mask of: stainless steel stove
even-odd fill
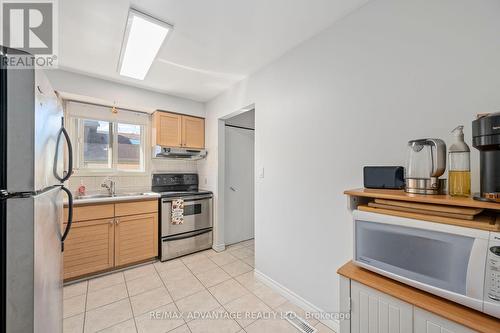
[[[202,190],[200,191],[198,187],[199,183],[197,174],[154,174],[152,181],[152,191],[161,194],[160,203],[160,215],[161,219],[160,228],[161,260],[164,261],[212,247],[213,210],[212,206],[213,196],[212,192]],[[173,213],[172,209],[173,203],[179,200],[183,201],[182,223],[173,223],[172,215]]]

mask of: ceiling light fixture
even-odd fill
[[[165,22],[159,20],[148,15],[131,8],[128,15],[127,24],[121,50],[118,70],[120,75],[143,80],[148,72],[160,48],[168,34],[172,31],[173,26]]]

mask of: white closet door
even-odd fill
[[[471,333],[476,332],[470,329],[456,323],[450,321],[426,311],[416,307],[414,309],[414,333]]]
[[[351,285],[351,333],[408,333],[413,331],[413,306],[409,304],[375,290],[352,280]]]
[[[225,227],[225,243],[227,245],[254,238],[254,131],[231,127],[226,127],[226,165],[225,170],[226,176],[224,229]]]

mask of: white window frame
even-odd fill
[[[104,116],[102,118],[97,115],[88,116],[78,114],[73,116],[70,111],[67,115],[66,127],[68,128],[73,145],[74,154],[73,158],[74,172],[74,176],[143,176],[148,175],[150,155],[149,146],[149,142],[150,120],[147,124],[141,123],[136,123],[127,119],[123,120],[118,116],[114,120]],[[101,121],[109,123],[112,129],[112,139],[110,143],[111,164],[111,168],[92,168],[84,167],[84,160],[83,156],[84,152],[84,141],[83,124],[85,120],[90,120]],[[140,126],[141,129],[140,160],[142,166],[140,170],[125,170],[117,168],[118,162],[118,156],[116,147],[118,147],[118,124],[127,124]],[[128,111],[119,111],[123,113]]]

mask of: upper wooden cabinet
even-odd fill
[[[186,116],[182,116],[182,139],[183,147],[194,148],[204,148],[205,144],[205,123],[204,119],[200,118]]]
[[[182,117],[181,115],[163,112],[155,112],[153,118],[153,127],[156,131],[156,143],[162,146],[181,147],[182,143]]]
[[[153,115],[153,127],[155,135],[156,144],[161,146],[172,147],[194,148],[201,149],[205,148],[205,121],[203,118],[181,115],[173,113],[157,111]]]

